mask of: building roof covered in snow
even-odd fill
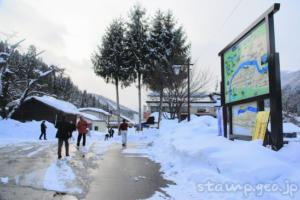
[[[62,119],[63,115],[67,121],[71,121],[76,122],[76,118],[79,113],[76,107],[71,103],[48,96],[33,96],[28,98],[16,109],[17,110],[13,113],[12,118],[23,122],[27,121],[38,120],[38,121],[45,120],[54,124],[57,121]]]
[[[135,123],[133,120],[123,115],[120,115],[121,118],[126,120],[127,121],[131,123]]]
[[[61,100],[57,99],[53,97],[44,95],[45,96],[33,96],[26,99],[25,101],[30,101],[28,100],[34,99],[48,105],[49,106],[54,108],[58,110],[60,110],[66,113],[73,114],[77,114],[79,113],[76,106],[71,103]]]
[[[135,121],[131,119],[130,118],[125,116],[121,114],[120,115],[121,123],[124,118],[127,122],[134,124],[135,124]],[[110,124],[111,123],[117,122],[117,114],[113,114],[111,118],[109,120]]]
[[[102,120],[95,116],[87,113],[81,112],[79,112],[79,115],[90,120],[95,121],[102,121]]]
[[[108,112],[103,110],[103,109],[91,107],[87,107],[85,108],[81,108],[77,109],[81,112],[84,111],[92,111],[104,114],[105,115],[109,115],[107,116],[112,115]]]

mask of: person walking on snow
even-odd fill
[[[112,138],[114,134],[114,131],[112,127],[111,127],[108,132],[109,132],[109,137]]]
[[[47,140],[46,135],[46,130],[47,126],[45,125],[45,121],[42,121],[41,126],[41,133],[39,139],[40,141],[44,135],[44,140]]]
[[[65,143],[65,148],[66,156],[69,156],[69,144],[68,140],[70,137],[70,132],[69,123],[65,120],[65,116],[62,116],[61,121],[57,122],[55,126],[57,128],[57,132],[56,136],[58,139],[58,159],[61,159],[62,157],[61,153],[62,149],[63,143]]]
[[[120,134],[121,132],[122,138],[122,146],[125,147],[126,147],[127,143],[127,138],[128,124],[127,124],[125,119],[123,119],[123,123],[120,124],[119,129]]]
[[[76,128],[77,126],[78,133],[77,144],[77,148],[79,148],[81,139],[83,136],[83,141],[82,145],[85,146],[86,142],[86,135],[88,131],[88,124],[81,116],[80,119],[78,122]]]
[[[74,124],[77,124],[72,121],[70,121],[69,124],[70,138],[74,139],[73,138],[72,133],[74,133],[72,132],[76,130],[76,125]]]

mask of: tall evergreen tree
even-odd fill
[[[124,25],[121,19],[117,19],[112,22],[106,32],[102,39],[102,43],[92,57],[92,61],[94,66],[95,73],[103,78],[108,82],[115,84],[116,90],[117,111],[118,119],[118,123],[120,123],[120,114],[119,91],[119,85],[124,86],[128,86],[131,79],[130,74],[130,69],[127,65],[127,61],[124,42],[124,36],[125,30]]]
[[[158,124],[159,129],[161,116],[162,107],[163,91],[166,86],[165,82],[167,73],[166,69],[168,66],[165,61],[164,58],[166,50],[165,46],[165,39],[164,16],[162,12],[158,10],[155,15],[150,29],[149,40],[150,53],[151,65],[147,69],[147,75],[144,79],[145,84],[153,91],[158,92],[160,96]]]
[[[137,79],[138,87],[139,109],[139,130],[141,130],[141,93],[142,81],[143,77],[146,73],[149,62],[149,57],[148,34],[148,28],[145,13],[146,15],[146,11],[141,6],[135,5],[131,11],[130,10],[129,21],[127,24],[126,41],[127,51],[129,59],[129,63],[133,71],[132,76]]]
[[[181,70],[181,73],[178,75],[174,75],[172,67],[175,64],[183,65],[189,63],[190,51],[190,44],[187,43],[185,34],[183,30],[182,26],[177,27],[174,17],[172,12],[168,11],[164,18],[164,24],[166,31],[166,36],[167,34],[170,41],[167,46],[168,51],[166,53],[170,72],[167,81],[168,100],[172,100],[170,108],[171,113],[176,113],[179,120],[180,118],[181,109],[183,102],[181,99],[185,98],[186,100],[187,94],[187,77],[189,72],[186,66],[185,70]]]
[[[155,14],[150,31],[149,44],[150,44],[151,52],[150,56],[151,60],[151,66],[147,69],[147,74],[145,81],[147,85],[150,89],[159,93],[160,100],[159,107],[159,117],[158,122],[160,122],[162,114],[162,104],[164,95],[164,91],[166,88],[173,87],[174,83],[183,83],[179,80],[183,80],[187,77],[187,73],[183,73],[179,76],[175,76],[172,67],[175,64],[181,64],[185,63],[187,59],[189,54],[189,50],[190,46],[186,42],[186,38],[181,26],[177,27],[172,12],[163,13],[159,10]]]

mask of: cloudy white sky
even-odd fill
[[[220,58],[216,54],[257,18],[261,14],[275,2],[270,0],[172,0],[84,0],[0,0],[0,39],[5,39],[5,34],[16,33],[11,42],[26,38],[26,41],[21,45],[24,50],[31,44],[35,45],[39,50],[47,50],[41,57],[49,64],[54,64],[66,69],[66,74],[70,76],[80,89],[85,89],[89,92],[97,93],[115,100],[115,89],[113,85],[106,85],[102,79],[94,74],[90,57],[96,47],[100,42],[106,28],[114,18],[121,17],[126,18],[131,7],[138,2],[147,9],[149,17],[158,9],[165,10],[171,10],[177,19],[178,23],[183,26],[192,45],[193,62],[197,61],[195,67],[200,68],[210,68],[217,80],[220,75]],[[299,51],[300,43],[299,37],[300,33],[300,1],[294,0],[276,1],[281,4],[281,9],[275,16],[275,25],[276,49],[280,54],[281,70],[300,70],[300,55]],[[137,110],[138,106],[137,88],[134,86],[121,90],[120,96],[121,104]],[[237,4],[239,6],[228,20],[228,18]],[[146,92],[144,91],[143,100],[145,100]]]

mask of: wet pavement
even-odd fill
[[[165,198],[169,199],[167,194],[161,189],[172,183],[167,181],[162,178],[162,175],[159,171],[160,165],[144,157],[135,157],[139,155],[122,154],[119,145],[114,145],[106,152],[103,158],[103,162],[101,163],[98,171],[93,173],[94,181],[92,181],[90,189],[85,199],[92,200],[106,199],[113,200],[123,200],[146,199],[152,196],[157,191],[162,193]]]
[[[50,165],[56,162],[57,143],[53,142],[38,143],[26,143],[15,145],[10,145],[0,148],[0,177],[8,177],[7,183],[0,182],[0,200],[30,199],[54,199],[71,200],[76,199],[97,200],[101,199],[110,200],[123,200],[146,199],[159,192],[162,199],[170,199],[168,195],[164,192],[163,188],[173,183],[163,179],[160,171],[160,165],[146,158],[139,155],[122,153],[121,145],[112,144],[105,153],[97,153],[97,147],[103,141],[93,143],[90,147],[84,158],[80,152],[76,150],[75,145],[71,145],[70,152],[72,157],[68,163],[76,175],[76,178],[72,184],[81,189],[80,193],[73,192],[61,193],[54,190],[52,191],[46,190],[43,184],[43,180],[46,172]],[[131,144],[131,147],[135,146]]]
[[[77,200],[78,198],[74,196],[66,194],[59,194],[55,192],[38,189],[33,188],[24,186],[23,187],[11,185],[1,185],[0,183],[0,200]]]

